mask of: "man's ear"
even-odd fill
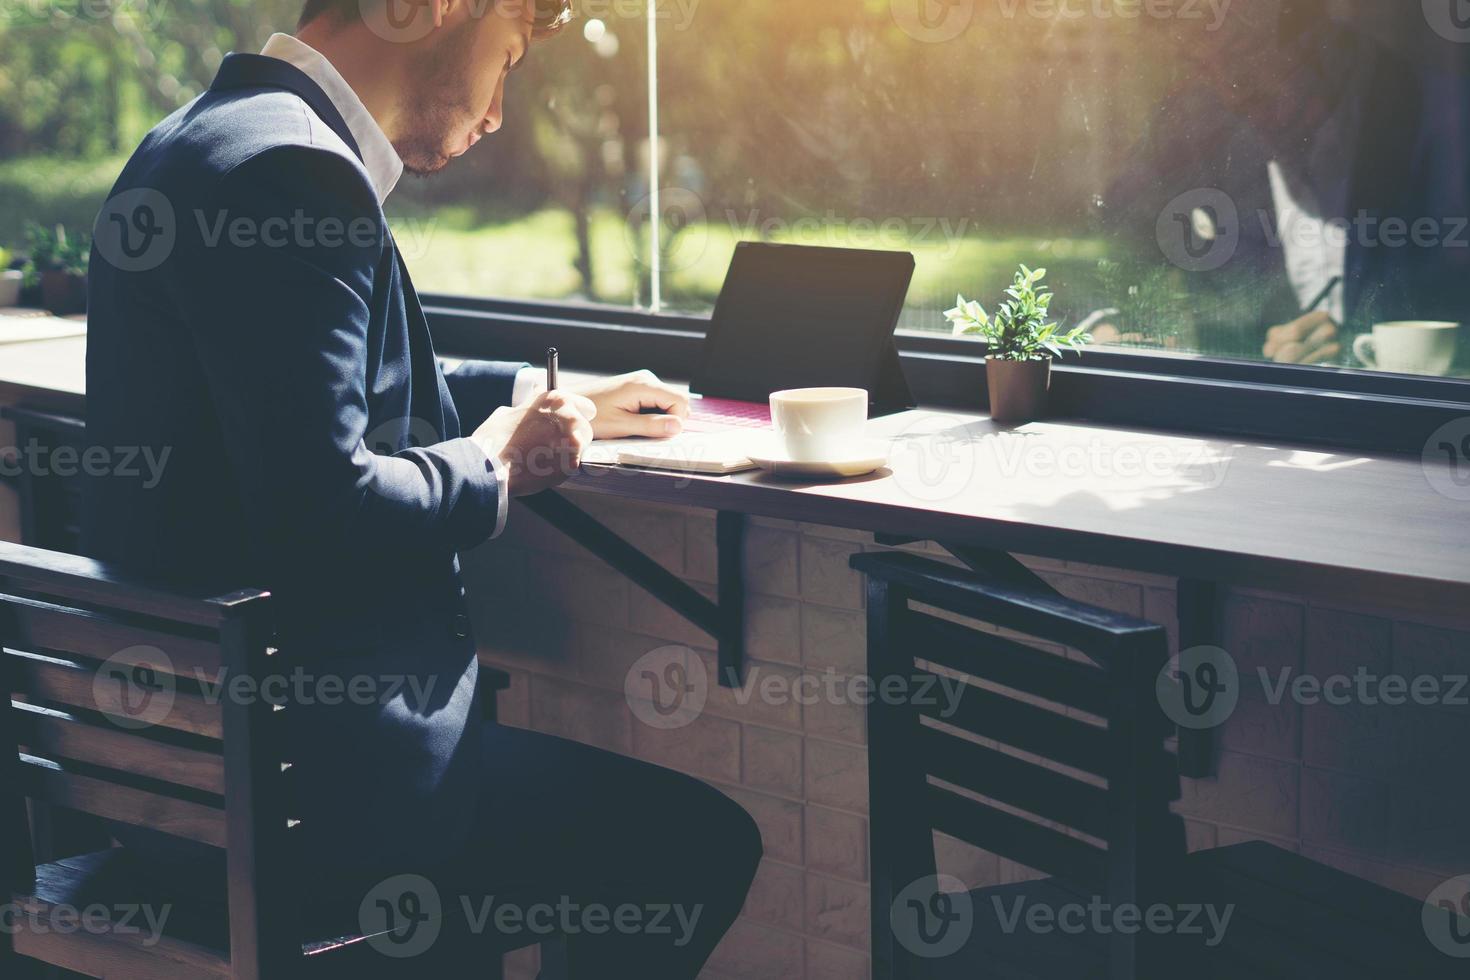
[[[437,29],[442,28],[445,14],[446,14],[453,0],[431,0],[434,13],[434,27]]]

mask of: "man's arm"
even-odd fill
[[[244,500],[264,529],[296,547],[370,541],[391,547],[464,549],[483,541],[495,528],[501,490],[488,451],[469,438],[454,439],[388,456],[376,455],[363,444],[368,418],[366,363],[372,286],[391,258],[372,190],[351,163],[326,150],[281,146],[245,162],[220,183],[209,220],[226,219],[226,234],[180,251],[185,273],[174,280],[194,331],[195,342]],[[244,237],[229,233],[231,226],[248,230]]]
[[[527,391],[527,383],[517,383],[521,373],[531,367],[523,362],[512,362],[477,360],[470,359],[452,363],[441,362],[441,367],[462,426],[472,430],[492,414],[497,408],[521,403],[534,394],[534,390]]]

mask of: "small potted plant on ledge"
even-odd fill
[[[26,232],[29,262],[26,268],[26,285],[38,287],[42,306],[53,315],[62,316],[85,312],[87,287],[86,271],[91,246],[86,236],[68,235],[63,226],[57,225],[54,231],[32,223]]]
[[[989,344],[986,362],[991,414],[995,421],[1013,423],[1029,421],[1044,416],[1050,381],[1051,360],[1067,350],[1079,349],[1092,341],[1082,326],[1065,333],[1058,331],[1058,324],[1050,321],[1048,311],[1053,295],[1039,289],[1047,270],[1032,270],[1023,265],[1006,293],[1008,298],[990,316],[979,303],[959,296],[957,306],[946,313],[956,336],[978,336]]]

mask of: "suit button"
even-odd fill
[[[468,616],[464,614],[458,614],[454,617],[453,624],[454,634],[456,638],[468,638],[470,629],[470,621]]]

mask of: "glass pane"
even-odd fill
[[[582,19],[561,36],[535,45],[531,58],[508,82],[505,127],[430,180],[404,177],[386,204],[388,218],[420,290],[476,295],[629,304],[645,302],[649,284],[628,237],[629,202],[647,194],[646,20],[641,2],[603,4],[602,19]],[[292,31],[303,4],[297,0],[6,0],[0,4],[0,247],[22,251],[26,224],[63,225],[73,237],[86,234],[130,152],[154,124],[208,87],[226,51],[257,51],[274,30]]]
[[[53,228],[60,223],[72,238],[88,234],[106,195],[135,146],[156,123],[208,87],[226,51],[258,50],[273,30],[291,30],[301,9],[300,0],[83,0],[3,0],[0,4],[0,246],[17,254],[24,246],[27,223]]]
[[[426,179],[404,178],[385,208],[419,290],[454,294],[647,306],[648,281],[631,242],[627,216],[646,193],[648,132],[646,23],[641,2],[589,4],[598,17],[581,17],[559,36],[534,44],[527,62],[507,79],[503,128],[435,176]]]
[[[668,308],[708,310],[736,241],[749,239],[913,250],[919,266],[901,326],[919,331],[949,330],[944,314],[959,292],[993,310],[1019,263],[1046,268],[1062,323],[1092,327],[1096,342],[1137,349],[1470,376],[1465,331],[1453,325],[1470,317],[1470,162],[1467,30],[1431,1],[1406,12],[1371,0],[1153,0],[870,0],[809,4],[753,0],[704,0],[682,24],[673,10],[662,21],[659,56],[665,200],[677,202],[661,285]]]

